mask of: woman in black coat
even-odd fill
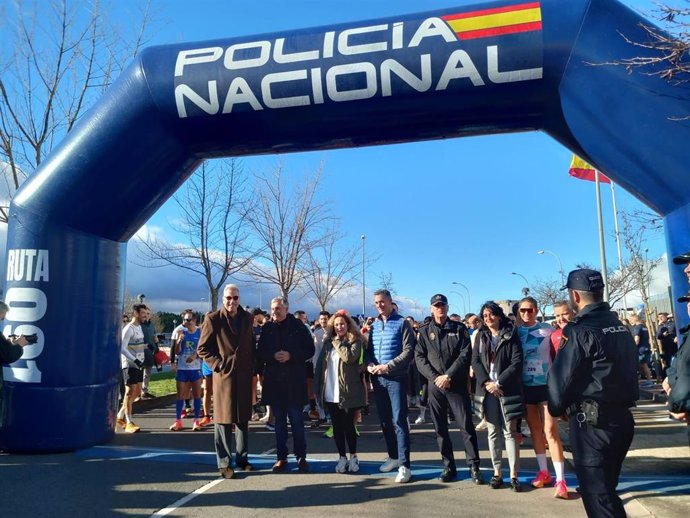
[[[501,470],[503,442],[505,442],[510,468],[511,490],[520,492],[520,485],[518,480],[519,462],[519,448],[515,439],[517,420],[523,415],[522,382],[523,357],[521,344],[516,329],[500,307],[491,300],[482,306],[480,313],[485,324],[480,328],[472,354],[472,366],[477,380],[476,389],[477,409],[481,411],[488,424],[489,447],[495,474],[489,484],[494,490],[503,484]]]

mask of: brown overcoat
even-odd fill
[[[213,393],[214,421],[220,424],[248,423],[252,412],[252,392],[251,383],[254,367],[254,353],[253,316],[240,307],[234,319],[236,328],[231,327],[227,311],[224,307],[217,311],[207,314],[202,326],[198,349],[198,353],[213,372]]]

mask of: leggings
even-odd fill
[[[326,402],[326,407],[332,419],[333,431],[333,436],[339,455],[342,457],[346,456],[346,441],[350,454],[357,454],[357,438],[354,421],[356,409],[341,409],[338,404],[334,403]]]

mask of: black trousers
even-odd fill
[[[452,443],[450,437],[448,426],[448,413],[449,407],[452,412],[458,425],[466,454],[466,461],[468,466],[478,466],[480,462],[477,437],[472,420],[469,394],[440,390],[431,380],[428,384],[428,405],[437,436],[437,441],[445,468],[456,469]]]
[[[626,514],[621,500],[616,493],[621,468],[632,441],[634,432],[634,422],[631,412],[626,409],[610,415],[597,426],[577,422],[576,416],[569,418],[570,434],[573,459],[584,506],[588,517],[605,518],[625,518]]]
[[[333,428],[333,437],[340,456],[346,456],[346,442],[350,454],[357,454],[357,438],[354,421],[356,409],[341,409],[338,404],[326,402],[326,407],[331,417]]]

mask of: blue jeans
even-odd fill
[[[287,460],[288,452],[287,442],[288,440],[288,432],[287,421],[289,417],[292,432],[295,458],[306,458],[306,442],[304,424],[302,414],[302,409],[304,405],[287,403],[288,404],[277,404],[271,405],[271,410],[275,416],[275,428],[277,455],[277,460]]]
[[[407,387],[408,381],[406,376],[395,378],[388,378],[381,376],[373,376],[372,381],[378,413],[388,452],[388,457],[392,459],[398,459],[399,463],[410,468],[410,435],[408,421],[407,394]]]

